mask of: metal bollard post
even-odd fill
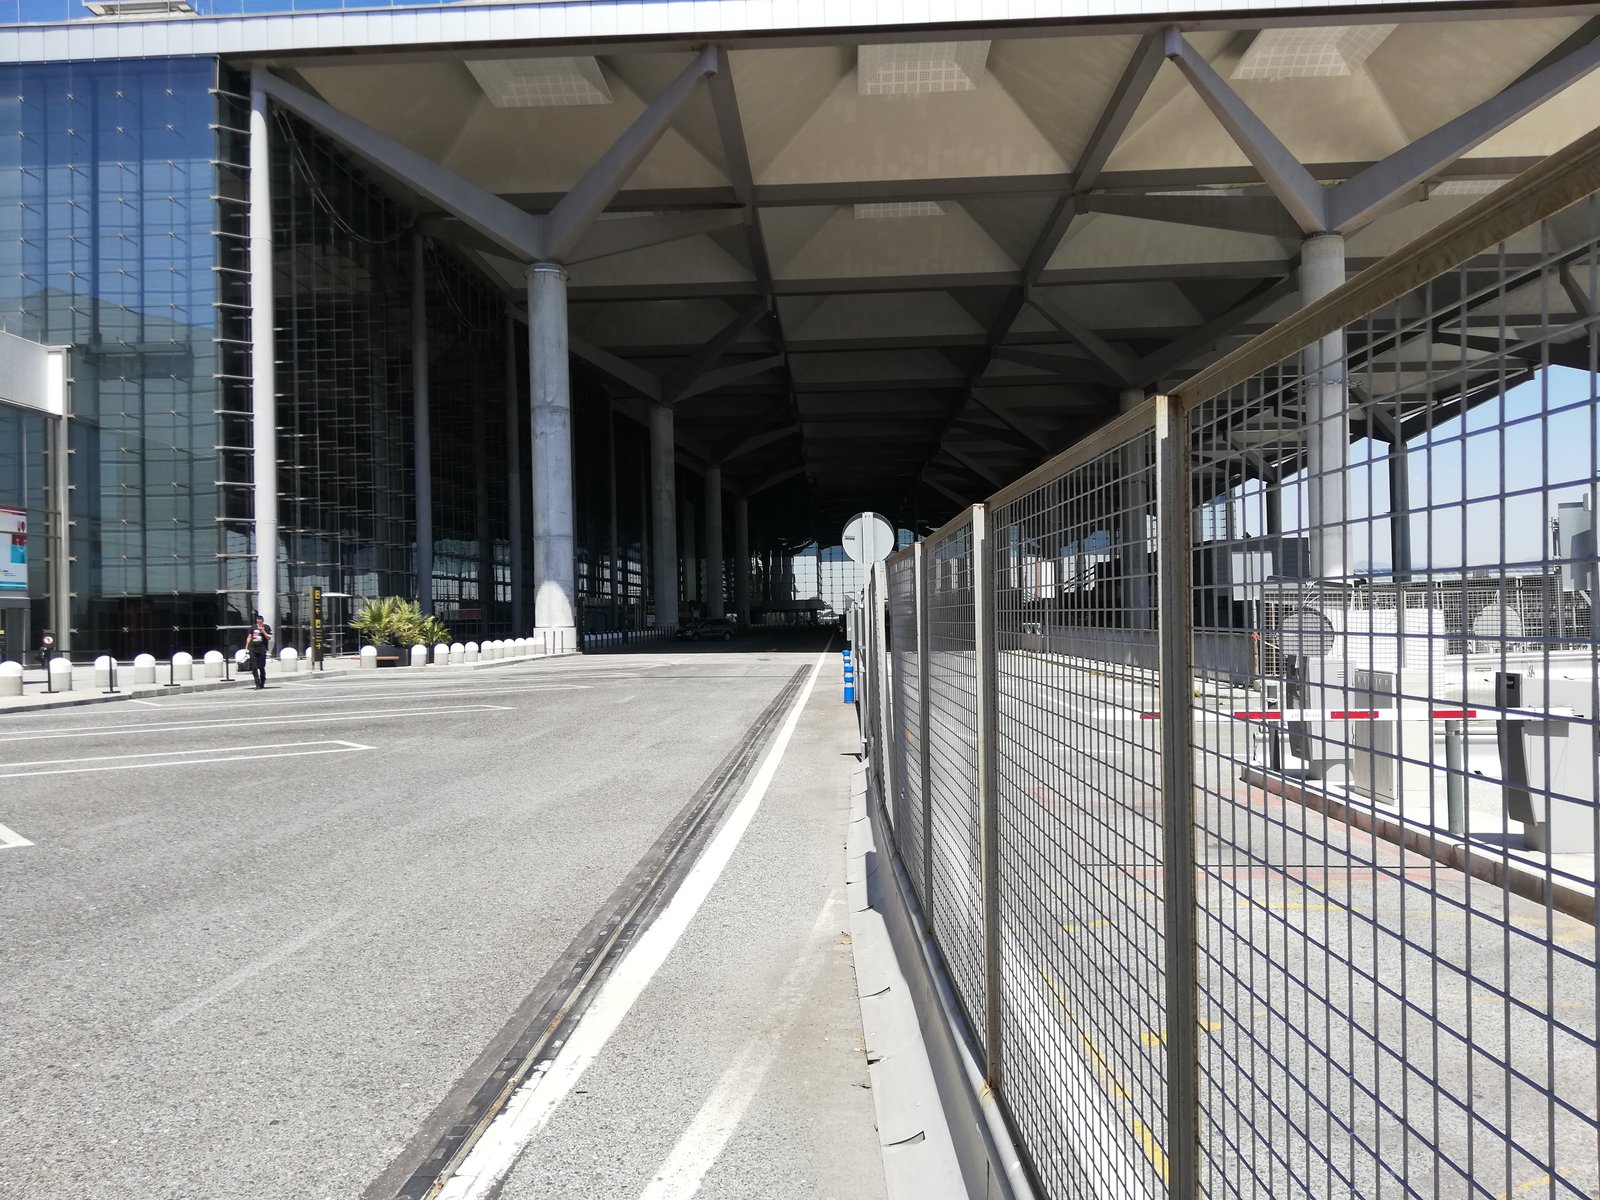
[[[1449,833],[1455,836],[1466,836],[1465,797],[1465,721],[1445,721],[1445,736],[1447,801],[1447,825]]]

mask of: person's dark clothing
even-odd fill
[[[246,648],[248,654],[251,672],[255,687],[259,690],[265,688],[266,661],[270,643],[271,631],[269,626],[261,625],[252,628],[247,635]]]

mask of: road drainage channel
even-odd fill
[[[524,1082],[550,1066],[613,969],[674,894],[771,743],[785,715],[804,686],[808,672],[802,667],[792,676],[589,923],[571,943],[485,1053],[424,1124],[405,1152],[366,1189],[362,1200],[426,1200],[437,1195]]]

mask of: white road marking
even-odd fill
[[[0,825],[0,849],[18,848],[35,845],[32,841],[28,840],[5,825]]]
[[[114,755],[0,764],[0,778],[17,778],[136,769],[201,765],[263,759],[364,751],[375,747],[341,740],[328,740],[313,742],[287,743]],[[16,768],[54,767],[60,769],[20,771]],[[128,762],[129,759],[152,759],[157,761]],[[76,766],[71,764],[106,764]],[[225,755],[228,757],[194,757]]]
[[[267,726],[325,723],[397,717],[410,717],[486,711],[515,711],[509,706],[470,704],[456,706],[410,709],[386,709],[326,715],[245,718],[234,720],[167,723],[155,722],[88,729],[81,728],[35,732],[0,738],[0,744],[38,740],[158,733],[203,731],[232,728],[259,728]]]
[[[613,702],[618,705],[627,703],[637,698],[638,693],[633,693]]]
[[[165,1029],[182,1021],[301,949],[352,917],[354,911],[345,911],[337,914],[314,926],[190,999],[157,1017],[151,1024],[157,1029]]]
[[[133,703],[151,707],[160,708],[165,707],[154,701],[136,698],[130,698],[130,702]]]
[[[406,691],[404,695],[396,695],[396,688],[311,699],[300,696],[205,703],[184,702],[156,705],[162,711],[172,711],[198,709],[213,711],[221,709],[244,708],[256,709],[273,705],[292,705],[300,707],[357,703],[385,698],[400,701],[431,699],[458,699],[481,696],[517,695],[545,691],[591,690],[587,684],[558,683],[500,688],[476,689],[457,689],[419,693]]]
[[[665,961],[719,879],[760,806],[784,756],[828,654],[825,650],[817,659],[806,684],[751,783],[662,912],[619,963],[564,1046],[545,1072],[529,1077],[489,1127],[439,1194],[438,1200],[481,1200],[490,1195],[532,1137],[543,1127],[611,1037]]]
[[[782,1045],[783,1037],[807,998],[809,984],[820,971],[824,961],[819,944],[834,923],[834,901],[831,897],[823,906],[798,958],[773,998],[764,1028],[746,1042],[642,1194],[639,1200],[688,1200],[697,1193],[703,1180],[723,1150],[761,1086]]]

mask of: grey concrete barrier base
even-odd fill
[[[863,944],[857,958],[858,987],[870,1052],[876,1054],[877,1037],[895,1038],[902,1052],[892,1075],[882,1073],[890,1055],[871,1065],[876,1100],[881,1076],[892,1111],[879,1110],[886,1182],[891,1200],[935,1200],[947,1196],[981,1197],[985,1200],[1033,1200],[1035,1195],[1010,1130],[974,1056],[952,984],[918,910],[865,767],[855,771],[847,867],[853,942],[859,926]],[[889,1017],[868,1007],[893,993],[869,994],[898,979],[911,1003],[911,1015]],[[911,1126],[903,1106],[919,1101],[942,1120],[923,1115],[922,1141],[897,1137]],[[915,1049],[923,1052],[934,1092],[905,1063]],[[876,930],[863,919],[866,913],[877,914]]]

